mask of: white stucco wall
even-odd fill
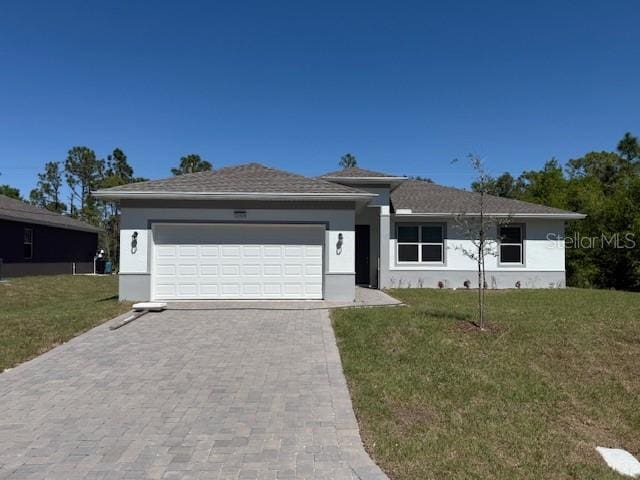
[[[565,257],[564,242],[554,240],[564,236],[564,221],[560,220],[534,219],[518,219],[511,222],[525,225],[524,254],[524,265],[500,265],[496,255],[488,255],[485,259],[487,271],[524,272],[528,271],[561,272],[565,271]],[[468,239],[461,228],[455,222],[449,219],[419,218],[395,218],[391,228],[391,237],[395,237],[395,224],[400,223],[445,223],[447,232],[445,242],[445,262],[438,264],[424,264],[416,265],[397,262],[396,238],[389,239],[389,271],[444,271],[448,270],[457,271],[477,271],[477,262],[464,254],[464,249],[473,250],[474,246],[472,241]],[[496,234],[495,229],[488,236],[495,238]],[[550,234],[554,235],[551,241],[546,237]]]
[[[352,230],[327,230],[325,233],[325,262],[328,268],[326,270],[327,273],[354,273],[355,263],[355,232]],[[342,246],[338,247],[339,237],[342,233]]]
[[[150,230],[145,229],[120,229],[120,273],[147,273],[149,269],[148,260],[149,252]],[[137,244],[134,250],[132,244],[132,235],[137,231]]]

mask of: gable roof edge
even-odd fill
[[[217,199],[224,200],[235,199],[256,200],[273,199],[296,200],[368,200],[379,195],[373,193],[365,192],[336,192],[314,193],[284,192],[193,192],[159,191],[132,191],[98,190],[91,193],[94,197],[104,199],[118,200],[125,199],[177,199],[208,200]]]
[[[566,211],[566,213],[529,213],[485,212],[484,215],[488,217],[509,218],[533,218],[567,220],[577,220],[587,218],[586,214]],[[480,216],[480,212],[423,212],[414,212],[410,209],[398,209],[403,211],[392,214],[396,217],[406,217],[410,218],[419,217],[435,217],[444,218],[453,217],[475,217]]]

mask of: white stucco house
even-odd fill
[[[329,173],[318,178],[310,178],[253,163],[95,191],[95,197],[121,203],[121,234],[119,292],[121,300],[305,299],[352,300],[357,284],[378,288],[402,287],[461,288],[468,279],[473,286],[477,264],[462,251],[473,245],[456,221],[462,215],[473,216],[478,213],[478,194],[403,177],[354,168]],[[499,197],[486,197],[486,212],[496,217],[509,217],[509,223],[488,234],[494,239],[496,255],[487,257],[487,280],[491,288],[538,288],[561,287],[565,285],[565,253],[562,239],[566,221],[584,218],[581,214]]]

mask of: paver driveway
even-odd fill
[[[327,311],[189,310],[146,315],[119,330],[110,331],[105,324],[29,362],[0,375],[0,478],[14,479],[216,479],[220,478],[247,479],[308,478],[329,479],[386,478],[368,457],[362,447]]]

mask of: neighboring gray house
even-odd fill
[[[461,214],[476,215],[479,194],[353,167],[312,179],[253,163],[95,191],[96,197],[121,202],[120,298],[131,300],[257,299],[306,299],[353,300],[356,283],[382,289],[396,286],[437,287],[440,281],[447,287],[462,288],[466,279],[473,283],[478,266],[461,251],[472,244],[454,221]],[[487,258],[487,276],[492,288],[513,288],[518,281],[523,288],[540,288],[565,286],[564,221],[581,218],[585,215],[528,203],[496,197],[487,197],[487,211],[493,215],[509,217],[509,223],[500,233],[491,231],[498,255]]]

